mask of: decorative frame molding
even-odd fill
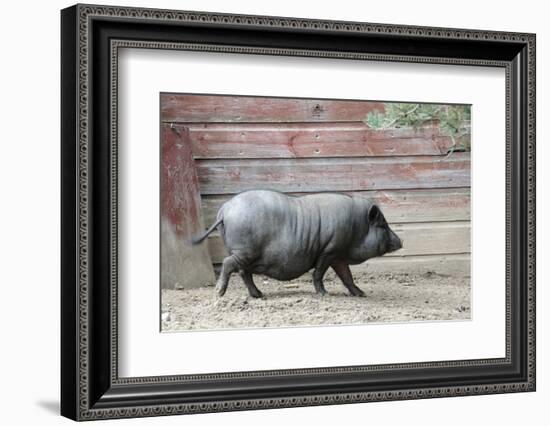
[[[535,38],[532,34],[256,16],[81,5],[62,10],[62,294],[62,415],[80,420],[315,405],[527,391],[535,390]],[[207,51],[247,54],[308,56],[346,59],[503,67],[506,71],[506,358],[497,359],[251,372],[119,379],[117,364],[117,206],[118,194],[117,177],[118,49],[123,47]],[[448,372],[461,370],[465,377],[476,369],[501,368],[508,380],[483,378],[466,385],[453,385]],[[402,380],[407,370],[432,374],[434,386],[411,386]],[[239,44],[212,43],[205,32],[209,27],[233,33]],[[338,49],[311,47],[300,36],[309,33],[321,34]],[[237,394],[223,393],[223,384],[236,379],[250,382]],[[247,41],[247,31],[266,35],[273,45],[255,46]],[[395,378],[395,383],[377,389],[374,377],[382,372]],[[345,389],[328,392],[330,381],[336,377],[350,380]],[[399,46],[390,48],[389,44],[418,45],[416,56],[399,53]],[[294,388],[305,378],[320,382],[311,390],[299,391]],[[189,29],[188,40],[179,40],[169,28]],[[255,398],[253,389],[272,389],[272,397]],[[362,51],[356,50],[352,42],[366,39],[372,42]],[[158,35],[159,41],[139,39],[140,31]],[[182,388],[180,397],[167,397],[165,389]],[[139,24],[141,30],[126,30],[127,23]],[[198,389],[194,394],[182,391],[189,384]],[[451,47],[449,56],[444,56],[439,46]],[[296,45],[289,45],[289,36],[298,40]],[[287,387],[281,390],[281,379]]]

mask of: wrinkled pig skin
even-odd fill
[[[239,272],[252,298],[263,295],[253,282],[253,274],[261,274],[282,281],[292,280],[313,269],[313,281],[316,292],[322,295],[326,293],[323,283],[323,276],[331,266],[352,296],[364,296],[364,292],[355,285],[349,266],[398,250],[402,247],[402,241],[389,227],[379,207],[367,198],[337,193],[323,193],[293,196],[270,190],[250,190],[238,194],[223,204],[218,212],[216,222],[201,236],[193,240],[193,245],[202,242],[214,229],[218,228],[229,255],[224,259],[216,288],[219,296],[223,296],[227,290],[230,274]]]

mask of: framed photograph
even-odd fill
[[[134,417],[528,391],[535,391],[535,34],[502,32],[115,7],[77,5],[61,11],[62,97],[62,306],[61,413],[74,420]]]
[[[471,105],[466,105],[190,94],[161,93],[160,266],[162,315],[161,331],[355,324],[433,320],[471,319],[470,204]],[[253,275],[258,275],[266,294],[257,287]]]

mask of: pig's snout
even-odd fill
[[[402,248],[403,246],[403,240],[400,238],[392,231],[392,234],[390,239],[390,243],[389,252],[393,252],[398,250]]]
[[[397,238],[395,245],[394,243],[393,251],[395,251],[401,249],[403,246],[403,240],[399,238]]]

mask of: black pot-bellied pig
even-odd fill
[[[262,297],[262,292],[254,285],[253,274],[261,274],[283,281],[294,279],[313,269],[313,281],[316,292],[322,295],[326,293],[322,278],[331,266],[352,296],[364,296],[363,291],[355,285],[349,266],[401,249],[402,241],[389,227],[380,209],[368,199],[339,193],[323,193],[300,196],[289,196],[279,192],[267,190],[250,190],[239,194],[223,204],[218,213],[216,222],[201,236],[193,240],[194,245],[202,242],[215,228],[219,229],[229,256],[224,259],[216,288],[220,297],[225,294],[231,273],[239,271],[251,297]]]

